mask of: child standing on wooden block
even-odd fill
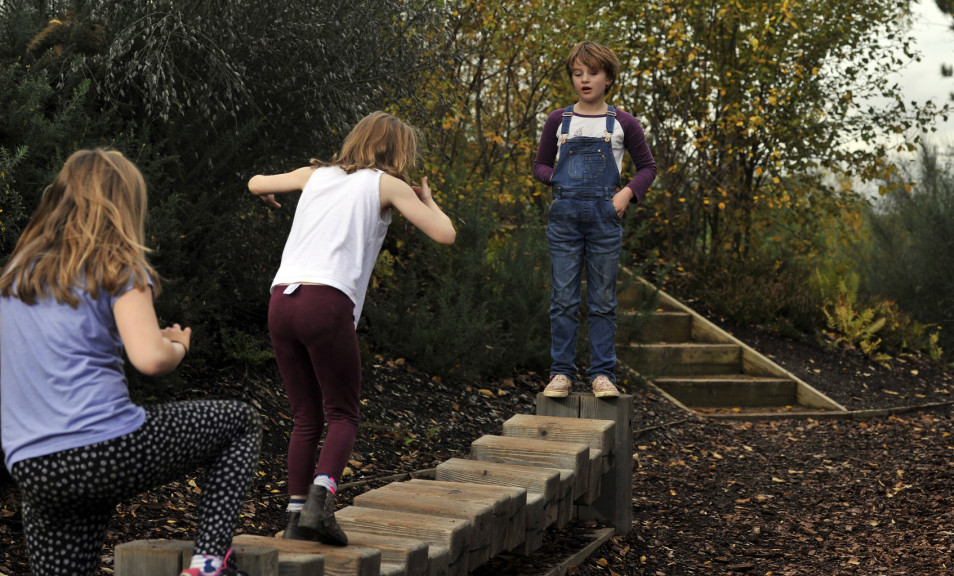
[[[590,360],[586,375],[596,397],[619,396],[615,383],[616,353],[614,343],[616,331],[617,299],[617,277],[620,261],[624,215],[629,205],[640,202],[658,173],[639,121],[631,115],[606,104],[606,95],[617,79],[619,62],[612,50],[593,42],[581,42],[573,48],[566,62],[566,69],[578,98],[576,104],[553,111],[545,122],[534,164],[534,177],[553,188],[547,228],[552,278],[550,314],[551,332],[551,379],[543,394],[549,397],[567,397],[578,372],[575,360],[583,270],[585,265],[586,275]],[[636,171],[632,180],[623,187],[620,174],[623,158],[628,151]]]
[[[33,576],[65,574],[90,576],[97,573],[108,524],[118,502],[181,477],[199,467],[206,467],[192,565],[181,576],[238,575],[229,549],[236,521],[257,464],[262,433],[259,413],[249,405],[234,401],[195,401],[140,407],[131,402],[124,372],[123,349],[134,367],[148,376],[174,371],[189,350],[192,330],[175,325],[160,329],[152,301],[160,288],[158,277],[147,260],[145,246],[146,186],[139,170],[119,153],[99,149],[74,152],[45,192],[38,210],[22,234],[0,278],[0,416],[5,464],[20,488],[24,529]]]
[[[434,201],[425,177],[419,187],[407,183],[407,173],[416,161],[419,132],[388,113],[376,112],[360,120],[345,139],[339,153],[329,162],[312,160],[311,165],[283,174],[253,176],[247,187],[272,207],[280,207],[273,196],[293,192],[301,193],[278,271],[272,283],[269,310],[269,328],[276,359],[294,416],[288,456],[289,522],[283,537],[298,539],[315,539],[331,545],[346,545],[349,540],[335,520],[335,491],[356,439],[360,409],[361,363],[356,330],[369,281],[395,209],[437,243],[452,244],[457,236],[451,221]],[[319,446],[326,423],[328,432],[319,453]]]

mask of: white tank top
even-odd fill
[[[271,286],[301,283],[322,284],[338,288],[355,303],[354,320],[357,327],[371,275],[392,218],[391,209],[381,210],[380,181],[383,172],[370,169],[362,169],[349,175],[337,167],[322,167],[316,169],[302,191],[283,253],[281,263]]]

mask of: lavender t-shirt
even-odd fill
[[[100,292],[98,299],[93,299],[85,292],[77,292],[80,302],[76,309],[49,298],[40,299],[32,306],[12,297],[0,297],[0,436],[8,469],[18,461],[105,441],[127,434],[139,428],[145,420],[145,411],[131,401],[123,368],[122,343],[113,315],[113,305],[118,297]]]

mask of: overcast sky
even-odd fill
[[[939,10],[933,0],[921,0],[913,6],[915,12],[914,35],[918,49],[922,55],[922,62],[914,62],[901,72],[901,82],[906,100],[915,100],[921,102],[933,99],[938,106],[950,102],[950,95],[954,90],[954,77],[943,78],[940,71],[943,64],[954,66],[954,32],[951,28],[952,18]],[[954,144],[954,117],[950,117],[946,123],[938,120],[938,131],[935,137],[939,144]]]

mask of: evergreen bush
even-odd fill
[[[371,291],[365,308],[366,324],[363,332],[373,349],[390,351],[426,371],[460,379],[473,379],[510,373],[518,369],[544,371],[549,364],[549,262],[544,231],[539,216],[531,214],[520,225],[502,226],[490,205],[478,195],[444,209],[459,220],[457,242],[451,247],[441,247],[426,242],[417,248],[405,250],[409,257],[395,259],[378,270],[378,286]]]
[[[917,175],[906,175],[919,181],[910,193],[895,181],[885,184],[892,191],[868,213],[872,234],[871,243],[861,247],[859,265],[863,279],[862,288],[866,293],[895,301],[899,307],[915,319],[913,338],[918,338],[919,342],[911,344],[919,348],[930,347],[931,336],[924,326],[936,326],[940,330],[934,341],[949,350],[954,344],[954,268],[950,264],[954,251],[954,177],[951,165],[942,163],[937,148],[927,145],[922,148],[916,167]]]
[[[699,259],[686,266],[693,272],[688,277],[687,287],[690,294],[706,303],[712,311],[732,323],[742,325],[763,325],[791,335],[813,333],[819,318],[819,302],[806,284],[810,273],[794,261],[782,262],[759,255],[745,259],[711,257]]]

